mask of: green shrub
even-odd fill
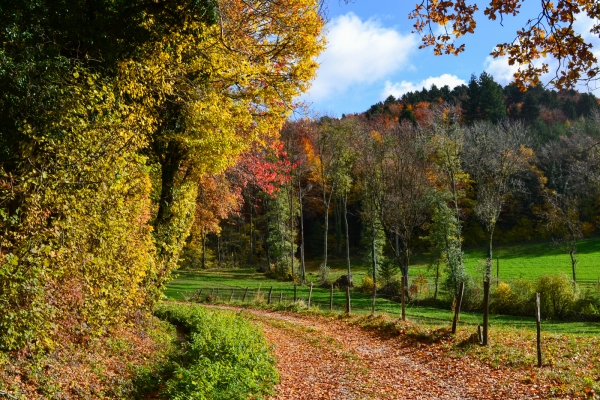
[[[387,295],[398,297],[396,296],[401,296],[402,288],[402,279],[398,277],[389,280],[386,284],[381,287],[380,292]],[[371,292],[368,293],[372,293],[372,279],[371,281]]]
[[[510,315],[533,316],[535,311],[535,300],[534,302],[535,287],[533,283],[525,280],[520,279],[509,284],[505,282],[500,282],[497,286],[492,289],[491,298],[490,310],[494,313]]]
[[[196,305],[160,305],[155,312],[161,318],[181,327],[189,336],[189,341],[183,358],[175,367],[171,378],[166,382],[163,395],[170,399],[234,399],[259,397],[270,392],[278,378],[274,364],[275,360],[270,354],[267,343],[259,330],[253,325],[234,313],[226,311],[207,311]]]
[[[373,292],[373,285],[374,287],[373,278],[370,276],[365,276],[362,281],[360,287],[359,285],[359,290],[363,293],[369,294]],[[380,289],[381,285],[378,281],[377,284],[377,288]]]
[[[600,320],[600,298],[589,289],[577,300],[576,300],[573,306],[573,310],[579,319],[590,320]]]
[[[537,289],[541,296],[541,311],[543,317],[551,318],[564,319],[568,317],[573,310],[576,299],[576,292],[572,281],[564,274],[558,275],[547,275],[541,276],[538,280]]]

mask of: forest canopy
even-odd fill
[[[317,0],[225,1],[62,1],[61,0],[5,2],[0,8],[0,88],[3,94],[0,104],[0,225],[2,232],[0,247],[0,347],[12,349],[27,343],[50,348],[59,334],[86,336],[98,334],[141,311],[151,309],[175,266],[193,224],[200,183],[232,166],[241,154],[257,147],[269,147],[293,106],[293,99],[307,88],[317,69],[315,59],[325,44],[321,33],[324,22]]]

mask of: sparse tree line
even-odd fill
[[[571,257],[571,287],[577,280],[577,241],[595,231],[598,223],[600,121],[597,102],[592,95],[563,94],[571,100],[574,95],[595,100],[585,113],[574,119],[554,120],[551,124],[560,125],[561,134],[540,140],[533,132],[537,127],[535,118],[510,118],[510,109],[526,107],[523,102],[507,106],[502,89],[486,73],[470,82],[474,95],[496,102],[492,106],[463,97],[462,102],[450,103],[441,101],[412,104],[406,99],[387,103],[386,111],[345,116],[340,119],[325,117],[288,121],[281,132],[280,150],[265,156],[265,168],[278,175],[278,182],[264,191],[259,183],[246,185],[239,193],[240,205],[238,213],[218,224],[219,235],[210,235],[203,265],[191,256],[206,236],[192,235],[182,263],[187,266],[245,265],[256,264],[273,276],[306,282],[306,257],[320,262],[320,280],[328,286],[328,257],[346,258],[347,272],[341,283],[352,282],[351,255],[361,255],[370,266],[370,277],[363,279],[362,289],[373,293],[374,300],[378,292],[397,294],[409,287],[411,257],[416,251],[429,253],[435,277],[435,298],[441,289],[451,298],[457,294],[461,282],[465,282],[473,300],[466,307],[481,308],[481,283],[465,273],[463,245],[486,245],[488,253],[483,275],[485,280],[492,280],[493,242],[522,242],[541,238],[562,244]],[[497,312],[524,313],[505,298],[491,305]],[[550,131],[560,129],[541,121]],[[546,93],[545,89],[533,88],[532,93]],[[237,174],[236,167],[225,174]],[[490,89],[494,95],[481,93]]]

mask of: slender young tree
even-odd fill
[[[492,249],[494,230],[503,207],[509,195],[520,188],[522,184],[518,178],[519,174],[527,169],[534,156],[533,151],[525,146],[528,142],[527,129],[522,122],[504,120],[496,125],[486,122],[477,122],[467,130],[465,137],[465,165],[467,170],[476,183],[476,200],[475,213],[485,227],[488,238],[488,252],[486,260],[485,280],[490,284],[493,258]],[[487,323],[484,322],[484,344],[487,345]],[[489,290],[483,304],[489,304]],[[484,316],[487,316],[487,310],[484,310]]]
[[[389,235],[392,235],[395,253],[400,265],[403,277],[403,286],[408,288],[408,279],[412,240],[416,230],[426,222],[431,205],[432,183],[429,177],[431,148],[419,127],[407,122],[403,122],[389,132],[386,145],[386,156],[381,167],[383,184],[385,188],[381,209],[382,215],[381,219]]]
[[[328,251],[329,215],[331,203],[333,196],[339,189],[349,174],[349,167],[348,140],[351,127],[349,120],[336,120],[328,117],[324,117],[320,119],[314,140],[315,146],[314,145],[315,153],[313,158],[315,178],[321,190],[322,201],[324,209],[324,236],[323,241],[324,247],[323,262],[321,266],[321,280],[326,282],[328,267],[327,263]]]

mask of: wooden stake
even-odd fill
[[[231,294],[229,300],[230,304],[232,301],[234,293],[234,289],[232,289]]]
[[[308,301],[308,308],[310,308],[311,304],[311,300],[313,287],[313,283],[311,281],[310,285]]]
[[[537,349],[538,367],[542,367],[542,362],[541,339],[541,323],[540,300],[540,293],[536,293],[536,315],[537,337]]]
[[[271,285],[268,295],[268,300],[267,304],[271,304],[272,292],[273,288]]]
[[[245,302],[249,288],[247,287],[246,287],[243,297],[242,302]]]
[[[455,312],[452,327],[452,334],[456,333],[457,326],[458,320],[459,322],[459,317],[462,301],[464,293],[464,282],[461,282],[459,292],[457,305],[456,303],[455,308]]]
[[[281,303],[283,298],[283,293],[281,290],[279,298],[279,303]]]

